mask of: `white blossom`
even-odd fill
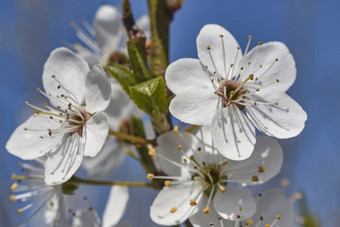
[[[48,184],[59,184],[64,182],[71,178],[81,164],[84,156],[94,157],[101,149],[107,137],[109,128],[108,119],[107,115],[103,111],[109,106],[111,90],[110,83],[101,67],[96,64],[90,71],[87,63],[79,56],[65,48],[58,48],[52,52],[44,66],[43,77],[44,92],[38,88],[37,91],[48,98],[52,105],[44,104],[41,108],[26,102],[26,104],[35,109],[34,115],[16,129],[8,141],[6,147],[9,152],[23,159],[34,159],[46,155],[47,159],[45,167],[45,182]]]
[[[256,145],[254,154],[248,159],[242,162],[238,162],[225,159],[215,150],[212,144],[210,128],[203,128],[196,136],[183,132],[169,132],[162,135],[157,138],[158,145],[155,149],[150,151],[150,155],[155,155],[158,162],[166,176],[156,176],[152,174],[148,174],[148,179],[158,180],[156,179],[164,180],[165,187],[159,193],[152,204],[150,212],[151,219],[158,224],[165,225],[173,225],[181,223],[188,219],[196,226],[209,226],[210,223],[220,223],[219,218],[231,220],[243,220],[252,216],[256,210],[256,205],[251,193],[248,189],[241,187],[237,187],[237,184],[244,186],[260,184],[267,181],[277,174],[280,170],[283,160],[281,147],[275,140],[268,137],[259,137]]]
[[[295,62],[287,47],[282,43],[278,42],[260,43],[248,53],[249,42],[243,55],[238,43],[228,31],[220,26],[211,24],[203,27],[197,38],[198,59],[181,59],[173,63],[167,68],[165,77],[167,85],[176,96],[170,103],[170,112],[177,118],[186,123],[201,125],[211,125],[213,141],[217,149],[226,157],[233,160],[244,160],[251,156],[256,142],[255,128],[270,136],[278,138],[288,138],[298,135],[304,127],[307,116],[304,109],[284,92],[294,83],[296,76]]]

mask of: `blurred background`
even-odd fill
[[[244,50],[250,33],[253,37],[253,46],[259,42],[280,41],[286,44],[295,58],[298,74],[295,84],[287,92],[304,108],[308,115],[305,130],[298,136],[288,140],[279,140],[283,147],[285,160],[281,173],[266,186],[278,186],[282,178],[288,178],[291,184],[285,189],[288,195],[298,191],[304,193],[308,210],[319,222],[321,226],[340,226],[340,122],[339,118],[340,102],[337,98],[340,96],[340,41],[340,0],[286,0],[282,1],[262,0],[257,1],[249,0],[236,1],[232,0],[185,0],[183,8],[176,13],[171,27],[170,44],[170,61],[185,57],[197,58],[195,38],[203,25],[211,23],[219,24],[228,29],[235,37]],[[0,0],[0,7],[0,140],[1,147],[0,158],[0,226],[16,226],[29,218],[25,215],[17,216],[16,211],[20,206],[9,203],[9,190],[11,183],[11,174],[19,171],[17,164],[19,160],[6,151],[5,144],[14,129],[30,115],[32,110],[23,104],[27,99],[32,103],[39,102],[40,97],[35,92],[36,87],[42,87],[41,80],[43,65],[49,54],[54,48],[62,46],[62,41],[74,42],[78,41],[69,23],[73,21],[80,23],[84,19],[91,23],[97,8],[104,2],[89,0],[78,1],[74,0]],[[149,208],[157,192],[150,189],[135,189],[130,190],[130,198],[127,213],[122,220],[131,222],[133,226],[154,226],[149,217]],[[113,175],[110,179],[144,180],[145,174],[134,160],[127,158],[119,171]],[[87,195],[97,211],[102,214],[109,189],[90,186],[82,186],[79,194]],[[147,12],[146,0],[131,0],[134,16],[138,18]],[[107,4],[120,6],[120,0],[106,0]],[[31,223],[39,223],[39,218],[35,218]]]

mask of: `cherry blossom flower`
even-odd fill
[[[52,52],[44,66],[43,77],[44,92],[38,88],[37,91],[49,99],[52,105],[44,104],[42,108],[38,107],[26,102],[26,104],[35,109],[34,115],[16,129],[8,141],[6,147],[9,152],[23,159],[34,159],[47,155],[47,160],[45,166],[45,182],[50,185],[53,184],[60,184],[67,181],[77,170],[81,164],[84,156],[95,157],[102,147],[107,137],[109,128],[108,119],[107,115],[103,112],[109,104],[111,91],[110,83],[101,67],[96,64],[90,71],[87,63],[79,56],[65,48],[58,48]]]
[[[285,194],[281,189],[273,188],[263,193],[260,193],[257,199],[257,210],[255,214],[249,219],[245,221],[239,221],[233,222],[225,220],[220,220],[220,223],[212,226],[219,227],[234,227],[251,226],[258,227],[256,226],[277,227],[291,227],[295,226],[295,210],[293,204],[293,202],[288,199]]]
[[[243,160],[248,158],[252,153],[256,142],[255,127],[262,132],[270,136],[278,138],[289,138],[298,135],[304,127],[307,116],[304,110],[290,97],[285,92],[295,82],[296,74],[295,62],[287,47],[283,43],[277,42],[261,43],[248,52],[251,36],[243,56],[241,50],[236,40],[227,30],[220,26],[211,24],[203,27],[197,38],[198,59],[180,59],[169,66],[166,71],[166,84],[176,96],[170,103],[170,112],[177,118],[186,123],[201,125],[212,125],[212,135],[216,148],[226,157],[233,160]]]
[[[18,209],[16,213],[20,214],[32,208],[35,209],[30,218],[24,223],[19,226],[24,226],[30,222],[38,213],[44,211],[45,219],[45,223],[52,227],[65,226],[65,212],[64,197],[62,193],[62,186],[58,185],[54,186],[46,185],[44,181],[44,176],[43,161],[38,158],[34,164],[22,163],[18,165],[22,167],[22,170],[25,175],[22,176],[12,175],[12,180],[17,179],[17,182],[12,184],[11,189],[10,201],[13,202],[17,201],[22,203],[26,203],[26,205]]]
[[[116,7],[104,4],[97,10],[92,27],[88,22],[84,21],[83,22],[84,29],[73,22],[70,23],[75,29],[77,37],[80,39],[85,46],[78,44],[73,44],[75,45],[64,43],[73,49],[83,57],[88,62],[90,66],[97,64],[106,65],[110,58],[117,59],[123,58],[127,56],[126,42],[128,38],[124,27],[122,23],[122,16],[120,10]],[[146,37],[150,38],[150,21],[148,16],[144,15],[136,21],[136,25],[145,32]]]
[[[157,138],[157,142],[158,146],[154,150],[150,150],[150,155],[155,155],[160,166],[166,175],[164,176],[156,176],[152,174],[147,175],[148,179],[153,180],[164,180],[165,187],[159,193],[152,204],[150,212],[151,219],[158,224],[165,225],[173,225],[181,223],[188,219],[196,226],[209,226],[209,224],[219,222],[219,218],[231,220],[243,220],[251,217],[254,213],[256,209],[256,205],[250,191],[236,185],[254,185],[261,184],[269,180],[279,172],[283,161],[281,146],[273,139],[268,137],[258,137],[258,141],[256,145],[254,154],[247,160],[240,162],[228,160],[222,157],[212,145],[210,129],[206,128],[201,129],[196,136],[183,132],[177,132],[176,127],[174,132],[169,132],[162,135]]]

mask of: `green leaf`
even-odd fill
[[[152,79],[136,85],[131,87],[130,88],[130,95],[131,99],[135,102],[138,107],[144,111],[149,114],[151,114],[155,111],[160,112],[166,112],[167,108],[166,89],[165,83],[163,77],[158,77],[153,79]]]
[[[106,66],[106,68],[107,72],[115,78],[120,84],[127,94],[130,94],[130,86],[132,86],[138,84],[138,83],[133,73],[126,67],[122,65],[115,63],[110,63],[110,64]]]
[[[136,81],[141,82],[143,82],[151,78],[147,67],[135,44],[130,40],[127,41],[127,46],[130,60],[131,64],[135,77]]]

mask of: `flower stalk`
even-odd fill
[[[104,181],[87,179],[83,179],[73,176],[69,181],[69,183],[87,184],[92,185],[112,186],[119,186],[138,187],[155,187],[155,184],[151,183],[144,182],[140,182],[122,181],[112,181],[114,182],[108,181]]]

